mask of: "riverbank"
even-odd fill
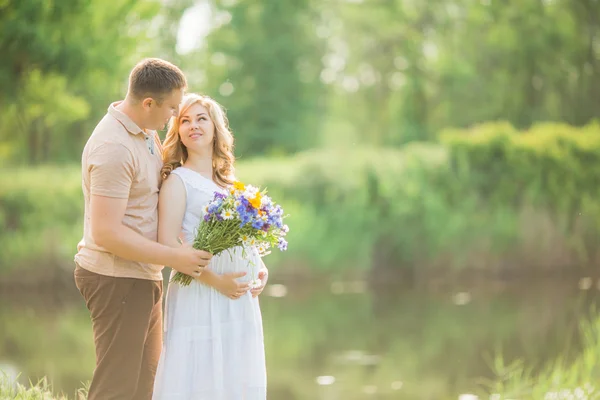
[[[283,158],[266,158],[241,161],[237,169],[240,180],[265,187],[290,215],[289,251],[283,253],[275,252],[268,257],[269,266],[293,275],[327,274],[344,277],[366,275],[384,281],[397,277],[414,282],[448,279],[458,281],[474,275],[483,279],[518,279],[529,276],[595,276],[600,260],[600,175],[591,165],[600,165],[600,127],[596,124],[581,128],[544,124],[520,133],[505,124],[486,124],[467,131],[445,131],[435,143],[413,143],[398,149],[369,148],[341,150],[314,150]],[[82,230],[83,207],[78,165],[48,166],[0,171],[0,239],[3,251],[0,255],[0,281],[27,271],[35,271],[26,279],[47,278],[57,275],[51,269],[71,264]]]

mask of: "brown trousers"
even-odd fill
[[[83,297],[91,316],[96,352],[96,365],[87,400],[151,400],[154,380],[162,344],[162,282],[130,278],[118,278],[96,274],[77,266],[74,273],[76,285]]]

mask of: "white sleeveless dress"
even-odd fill
[[[209,286],[195,280],[188,286],[169,284],[166,297],[163,345],[155,381],[153,400],[266,400],[266,371],[262,320],[258,298],[252,298],[250,291],[234,301]],[[185,241],[193,244],[196,229],[203,216],[202,209],[213,197],[215,191],[223,191],[215,183],[192,170],[181,167],[171,172],[183,181],[186,191],[186,207],[182,230]],[[261,265],[259,253],[246,251],[244,257],[240,247],[230,253],[226,251],[212,258],[207,268],[218,274],[242,271],[248,272],[240,281],[252,280],[252,269],[249,265],[249,259],[254,263],[254,275]]]

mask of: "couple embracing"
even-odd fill
[[[127,95],[123,101],[113,103],[88,140],[82,154],[82,184],[85,206],[84,233],[75,256],[75,282],[91,314],[96,354],[96,364],[88,395],[88,400],[220,400],[266,400],[266,373],[262,321],[258,298],[266,283],[267,270],[259,256],[236,251],[216,256],[192,247],[195,231],[201,220],[203,207],[212,199],[215,192],[226,192],[235,180],[233,148],[234,140],[223,108],[210,97],[186,93],[186,78],[178,67],[162,59],[145,59],[136,65],[130,75]],[[163,331],[162,270],[165,265],[194,278],[189,286],[169,285],[166,300]],[[251,289],[247,258],[262,266],[259,275],[263,286]],[[170,127],[163,145],[156,132],[168,123]]]

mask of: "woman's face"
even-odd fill
[[[183,145],[190,151],[199,151],[204,152],[213,147],[213,140],[215,133],[215,127],[210,117],[207,109],[199,103],[196,103],[191,106],[180,116],[179,123],[179,134]]]

